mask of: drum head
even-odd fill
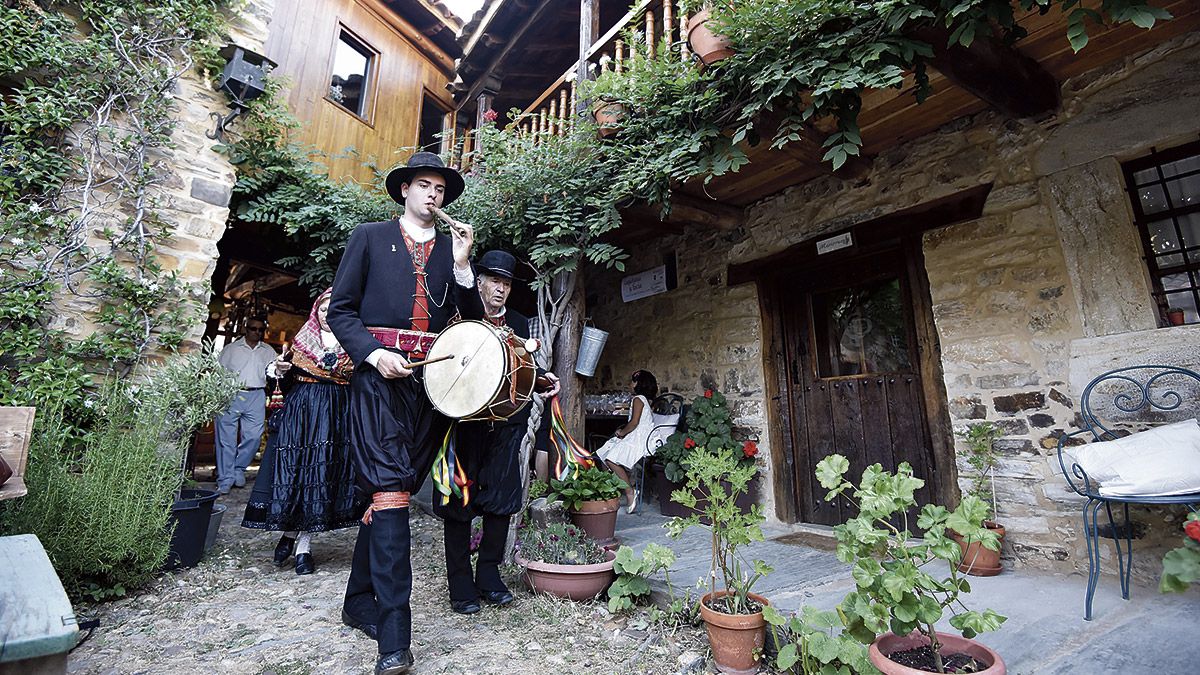
[[[489,325],[479,321],[461,321],[448,327],[439,334],[426,357],[432,359],[453,354],[454,358],[424,366],[424,385],[430,400],[438,411],[451,418],[464,418],[480,411],[490,403],[502,384],[507,383],[507,353],[497,331]]]

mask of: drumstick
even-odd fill
[[[407,366],[408,369],[412,369],[418,367],[427,365],[455,358],[454,354],[447,355],[422,361],[411,363]]]
[[[458,222],[449,216],[438,207],[431,207],[431,210],[459,234],[460,237],[466,237],[466,231],[462,229]]]

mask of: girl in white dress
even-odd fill
[[[657,396],[658,388],[655,376],[648,371],[638,370],[632,375],[631,388],[635,396],[631,404],[629,419],[625,425],[616,431],[615,436],[606,442],[598,451],[598,455],[614,473],[626,483],[627,513],[633,513],[636,508],[639,495],[637,490],[633,487],[629,475],[630,469],[641,459],[650,453],[646,443],[654,426],[650,409],[650,401]]]

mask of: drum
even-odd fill
[[[516,414],[530,401],[535,384],[536,370],[531,350],[536,351],[536,341],[518,337],[509,329],[480,321],[464,320],[450,325],[437,336],[425,358],[430,361],[450,355],[454,357],[424,366],[424,384],[426,392],[435,409],[448,417],[463,420],[502,420]]]

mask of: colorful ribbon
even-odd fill
[[[441,495],[441,503],[444,507],[449,503],[451,496],[460,498],[464,507],[469,505],[471,498],[471,487],[474,482],[467,478],[465,471],[458,460],[456,452],[456,421],[450,425],[432,466],[431,475],[436,489]]]
[[[568,432],[558,397],[554,396],[550,400],[551,415],[550,436],[550,442],[556,451],[555,466],[555,473],[559,480],[577,476],[581,469],[594,466],[595,462],[591,453],[576,441]]]

